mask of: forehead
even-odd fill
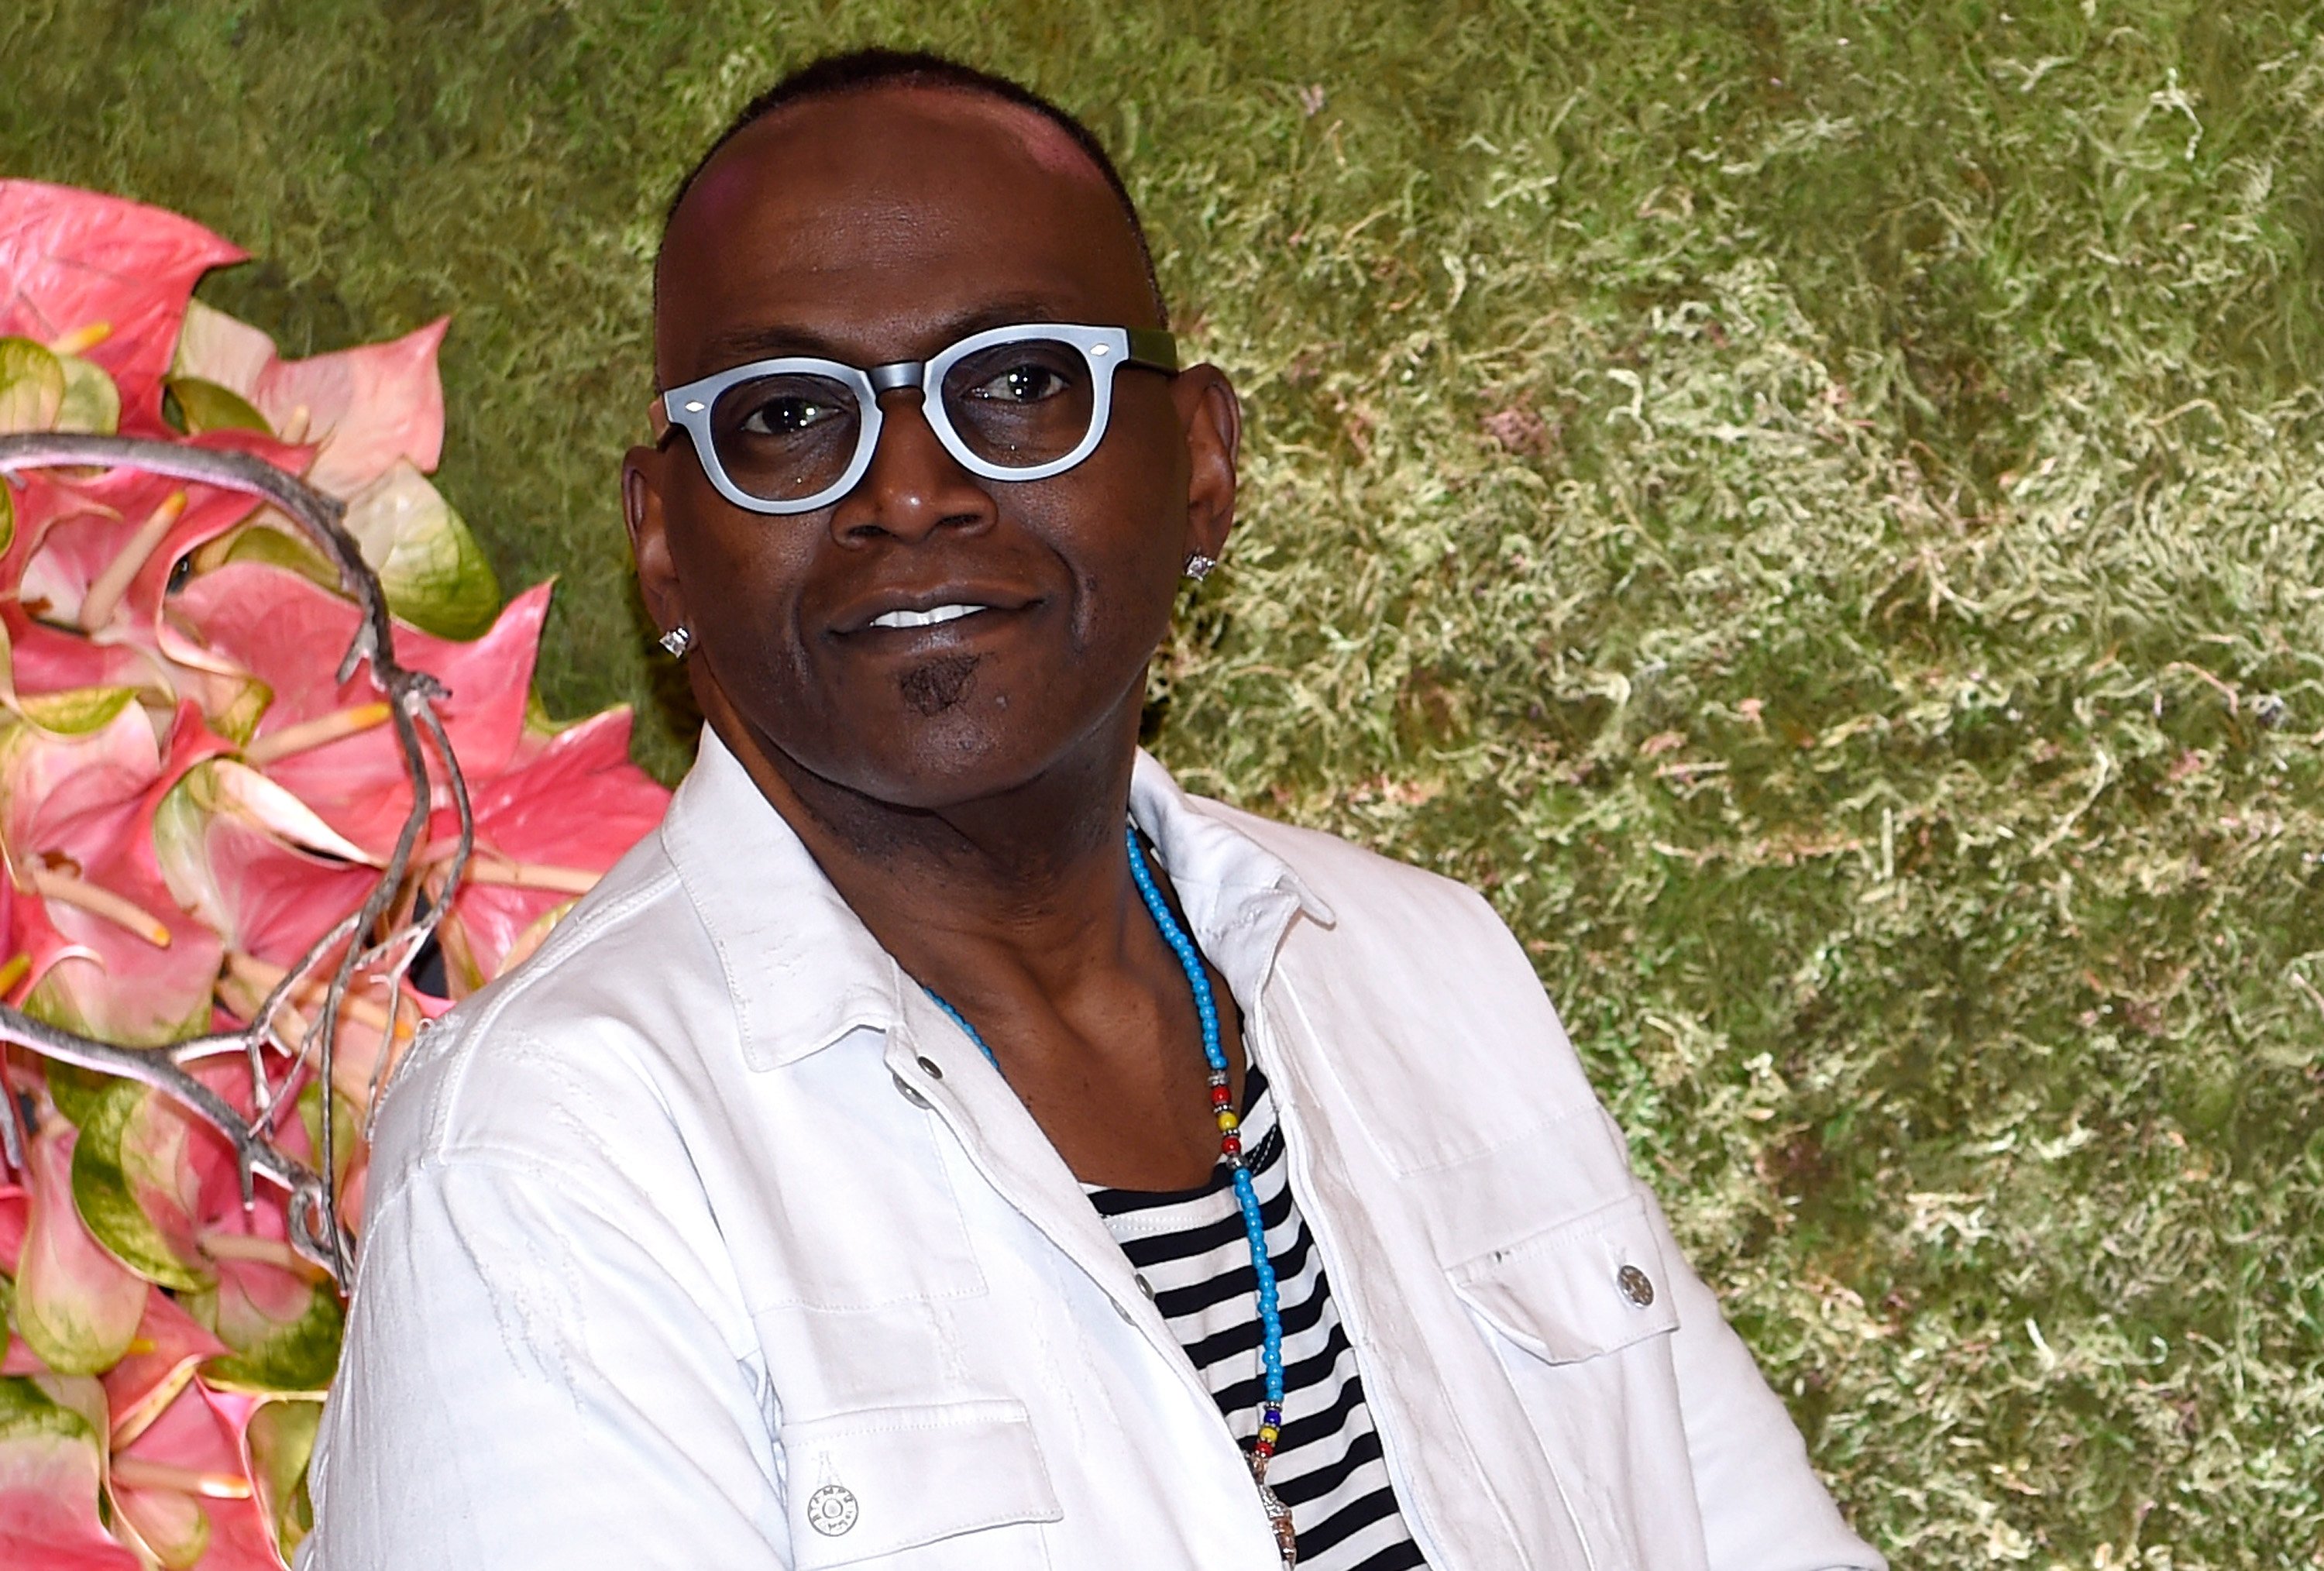
[[[1000,319],[1058,319],[1156,325],[1140,252],[1118,199],[1089,154],[1047,116],[1004,101],[945,88],[881,88],[807,100],[757,121],[726,145],[705,170],[673,217],[658,271],[657,358],[665,384],[751,357],[742,347],[781,353],[783,340],[860,361],[918,357],[940,346],[948,331]]]

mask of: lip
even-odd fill
[[[921,617],[948,607],[974,606],[986,613],[1023,611],[1039,603],[1040,596],[1013,587],[955,582],[919,588],[895,588],[868,596],[844,608],[830,624],[834,633],[844,636],[872,633],[909,636],[964,631],[983,619],[974,615],[955,616],[946,620],[902,627],[876,625],[880,618],[896,612]]]

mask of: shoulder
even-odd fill
[[[1354,918],[1363,927],[1424,921],[1451,921],[1465,933],[1508,935],[1507,928],[1487,901],[1469,885],[1376,851],[1331,833],[1280,822],[1210,799],[1190,796],[1186,800],[1198,810],[1224,823],[1277,857],[1341,919]]]
[[[1188,796],[1187,807],[1230,827],[1279,861],[1307,895],[1312,920],[1293,941],[1346,953],[1387,951],[1427,963],[1457,954],[1471,973],[1481,970],[1526,997],[1540,998],[1539,984],[1518,941],[1489,901],[1471,886],[1323,831],[1283,823],[1205,798]]]
[[[549,1176],[562,1171],[601,1173],[628,1148],[668,1137],[681,1118],[674,1104],[696,1095],[704,1057],[733,1033],[715,953],[657,834],[648,834],[562,919],[530,960],[459,1004],[428,1029],[391,1078],[374,1130],[373,1193],[383,1197],[413,1172],[444,1161],[475,1161]]]

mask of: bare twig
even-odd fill
[[[385,594],[344,522],[344,504],[255,456],[152,440],[56,433],[0,436],[0,476],[53,467],[131,468],[252,494],[272,504],[300,527],[332,564],[363,616],[337,671],[343,683],[364,664],[387,702],[413,792],[412,807],[377,883],[360,907],[320,936],[268,993],[242,1030],[191,1037],[157,1048],[131,1048],[88,1039],[0,1005],[0,1039],[47,1058],[136,1081],[169,1097],[217,1131],[234,1149],[245,1206],[253,1202],[261,1178],[288,1191],[291,1245],[345,1287],[351,1279],[350,1239],[337,1219],[332,1181],[336,1168],[336,1129],[329,1107],[337,1030],[348,992],[359,970],[382,964],[391,999],[380,1062],[394,1054],[401,980],[440,919],[466,867],[475,838],[468,790],[436,705],[447,693],[433,677],[398,664]],[[428,911],[383,935],[422,844],[436,804],[426,752],[430,744],[442,762],[445,789],[457,817],[457,839],[441,892]],[[316,1169],[285,1153],[272,1137],[281,1110],[311,1049],[325,1094]],[[265,1050],[287,1000],[336,953],[322,1005],[278,1084],[265,1073]],[[247,1119],[183,1066],[226,1053],[244,1055],[252,1071],[254,1115]]]

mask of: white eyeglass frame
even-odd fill
[[[1175,375],[1179,369],[1175,338],[1167,330],[1057,323],[1028,323],[986,329],[962,338],[925,361],[899,361],[865,368],[813,356],[776,357],[741,365],[669,390],[655,402],[656,446],[666,444],[672,430],[685,430],[707,479],[724,499],[744,510],[770,516],[809,513],[838,502],[859,484],[870,467],[882,427],[881,393],[918,386],[923,416],[945,449],[967,470],[982,478],[1012,483],[1056,476],[1084,461],[1102,441],[1109,424],[1114,373],[1124,365]],[[1032,340],[1059,341],[1080,351],[1091,373],[1093,400],[1088,431],[1075,447],[1062,457],[1021,468],[996,464],[973,453],[952,425],[941,394],[944,378],[962,358],[997,346]],[[737,384],[778,374],[809,374],[829,378],[853,392],[860,409],[857,448],[841,476],[825,489],[798,499],[773,500],[752,495],[732,482],[718,457],[709,420],[720,396]]]

